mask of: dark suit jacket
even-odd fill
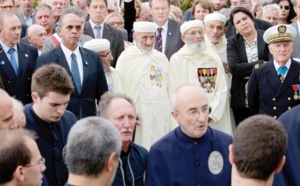
[[[30,45],[29,41],[28,40],[28,36],[26,36],[22,38],[21,39],[20,41],[29,45]]]
[[[263,39],[263,35],[264,31],[258,29],[257,33],[258,61],[248,62],[246,51],[244,38],[240,34],[236,34],[236,35],[228,39],[227,44],[227,58],[230,71],[232,75],[232,83],[230,93],[231,91],[231,107],[234,109],[245,108],[245,85],[248,80],[245,80],[244,77],[250,76],[253,68],[256,64],[260,63],[261,64],[265,61],[269,61],[272,57],[270,53],[267,45]]]
[[[111,66],[115,67],[117,60],[124,48],[123,36],[121,31],[105,23],[104,24],[103,37],[101,38],[108,39],[110,42],[110,48],[114,59],[113,60],[111,63]],[[89,21],[88,20],[85,24],[84,33],[86,35],[88,35],[92,37],[93,38],[95,38],[93,30]]]
[[[27,27],[28,29],[27,25],[21,25],[21,29],[22,27],[21,32],[20,38],[22,38],[26,36],[27,34]]]
[[[182,40],[181,39],[180,27],[182,23],[171,19],[168,19],[168,26],[166,42],[165,50],[165,54],[169,61],[171,57],[171,56],[179,50],[184,44]],[[158,49],[157,40],[155,44],[155,49]]]
[[[96,116],[96,107],[95,100],[99,101],[102,94],[108,90],[106,80],[103,69],[102,64],[100,60],[99,55],[92,51],[80,47],[80,49],[83,65],[83,75],[82,92],[79,94],[76,88],[71,95],[71,98],[69,103],[67,109],[74,113],[74,114],[78,119],[81,118],[91,116]],[[65,68],[69,75],[73,78],[68,64],[65,56],[60,46],[59,46],[39,56],[37,63],[37,68],[45,64],[55,63]]]
[[[266,21],[260,19],[254,18],[254,24],[257,30],[258,29],[262,30],[264,31],[273,26],[272,24]],[[231,23],[229,19],[224,26],[228,29],[227,30],[225,33],[226,38],[228,38],[232,36],[236,35],[236,30],[232,24]]]
[[[36,61],[38,56],[38,52],[36,48],[27,44],[21,42],[17,45],[18,49],[18,53],[19,71],[18,77],[17,77],[11,64],[4,51],[1,46],[0,53],[0,71],[3,81],[5,89],[10,96],[14,97],[19,100],[24,104],[30,103],[32,102],[31,95],[31,77],[35,69],[36,65]]]
[[[282,84],[274,65],[273,61],[269,61],[269,62],[253,69],[253,71],[248,84],[248,93],[249,107],[251,111],[255,114],[266,114],[271,116],[277,118],[283,113],[296,105],[300,104],[300,99],[294,100],[294,93],[292,85],[296,84],[296,85],[300,84],[299,76],[300,74],[300,63],[293,60],[287,74]]]
[[[287,149],[285,154],[286,158],[286,161],[280,173],[276,174],[275,173],[273,186],[299,186],[300,184],[300,179],[299,175],[300,169],[300,161],[299,157],[300,153],[300,142],[299,138],[300,134],[300,116],[299,118],[300,112],[300,105],[296,106],[292,109],[282,114],[278,120],[282,123],[286,130],[288,135],[288,140]]]

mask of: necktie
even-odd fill
[[[288,70],[286,66],[281,67],[283,66],[279,67],[277,71],[280,76],[283,77],[284,77],[285,73],[286,75],[287,70]]]
[[[76,58],[76,56],[73,52],[71,55],[71,70],[75,85],[77,89],[78,93],[81,93],[81,84],[79,70]]]
[[[94,27],[96,30],[96,34],[95,38],[100,39],[101,39],[101,26],[96,26]]]
[[[15,49],[14,48],[10,48],[8,51],[8,52],[10,55],[10,62],[14,70],[16,75],[18,76],[18,68],[16,60],[14,55]]]
[[[162,52],[162,36],[161,31],[162,33],[163,28],[159,27],[158,29],[157,27],[158,34],[156,38],[158,47],[158,51]]]

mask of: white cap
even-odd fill
[[[265,31],[263,37],[264,41],[268,44],[276,42],[285,41],[292,41],[293,43],[295,36],[297,35],[297,31],[296,30],[293,26],[281,24],[280,25],[276,25],[271,27]]]
[[[97,53],[103,51],[104,51],[110,48],[110,42],[106,39],[92,39],[92,40],[85,42],[83,46],[85,48],[96,52]]]
[[[226,18],[223,14],[215,12],[213,13],[211,13],[205,16],[204,20],[204,24],[206,24],[206,23],[211,21],[215,21],[215,20],[223,22],[225,26],[226,20]]]
[[[203,24],[201,20],[193,20],[185,22],[181,25],[180,30],[181,34],[184,34],[188,29],[196,27],[201,28],[203,28]]]
[[[154,23],[150,22],[141,21],[137,22],[134,22],[133,27],[134,31],[137,32],[155,32],[157,28],[157,27]]]

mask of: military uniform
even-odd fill
[[[277,119],[281,114],[295,106],[299,104],[300,102],[299,98],[295,99],[294,97],[295,93],[292,85],[300,85],[299,76],[300,69],[300,65],[297,61],[291,60],[291,65],[285,77],[282,82],[276,70],[273,61],[260,65],[258,64],[255,66],[249,81],[248,86],[248,97],[249,107],[251,111],[255,114],[266,114],[271,116]],[[296,91],[297,95],[299,96],[299,91]]]

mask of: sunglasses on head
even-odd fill
[[[281,4],[280,7],[281,9],[285,8],[283,9],[288,10],[290,9],[290,6],[286,5],[282,6]]]

